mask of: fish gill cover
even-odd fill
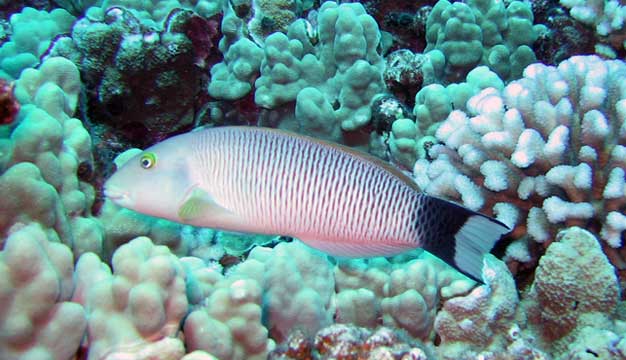
[[[626,217],[626,84],[624,8],[618,1],[505,2],[488,0],[457,2],[364,1],[344,4],[303,0],[101,1],[0,1],[0,76],[5,81],[0,89],[0,359],[352,359],[408,358],[413,359],[626,359],[626,333],[623,297]],[[246,124],[284,129],[352,146],[383,159],[408,172],[423,191],[495,217],[513,229],[494,253],[484,258],[483,285],[478,285],[428,253],[417,250],[387,258],[347,259],[330,257],[289,238],[224,232],[174,223],[121,208],[102,196],[102,184],[118,166],[143,148],[176,134],[200,127]]]

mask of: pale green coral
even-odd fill
[[[520,77],[524,67],[536,60],[531,47],[539,35],[546,28],[541,25],[533,25],[533,15],[528,4],[517,1],[513,1],[505,7],[504,2],[491,0],[471,0],[466,3],[462,2],[451,3],[446,0],[440,0],[434,7],[428,18],[426,35],[427,45],[426,50],[436,61],[432,61],[437,77],[444,82],[460,80],[473,68],[479,65],[487,65],[502,78],[510,80]]]
[[[255,100],[258,105],[268,108],[274,108],[284,103],[295,100],[299,92],[307,86],[314,85],[320,85],[324,81],[323,77],[326,70],[315,55],[307,52],[303,43],[300,39],[292,39],[282,33],[275,33],[268,37],[265,44],[265,57],[261,66],[261,76],[256,82]]]
[[[393,122],[389,140],[389,149],[393,159],[408,168],[412,168],[417,158],[418,148],[418,128],[415,122],[410,119],[403,118]]]
[[[440,123],[454,110],[464,110],[469,99],[483,89],[490,87],[502,89],[505,85],[498,75],[485,66],[479,66],[468,73],[465,82],[452,84],[445,86],[438,84],[432,84],[424,87],[415,95],[415,105],[413,111],[416,120],[404,119],[399,119],[393,122],[388,143],[391,159],[396,162],[408,168],[412,168],[416,160],[426,158],[429,147],[438,142],[434,135]]]
[[[89,7],[99,5],[101,4],[102,0],[53,0],[54,3],[76,16],[78,16],[87,10]]]
[[[432,84],[424,87],[416,94],[413,112],[415,116],[421,132],[427,135],[433,135],[439,123],[446,119],[453,110],[463,110],[467,108],[466,103],[470,98],[478,93],[483,89],[490,87],[498,89],[502,89],[505,85],[498,75],[485,66],[479,66],[470,71],[467,75],[465,82],[455,83],[445,86],[438,84]]]
[[[367,15],[362,5],[355,3],[338,5],[334,2],[325,2],[321,7],[317,18],[319,42],[314,45],[307,31],[307,23],[303,20],[298,20],[290,26],[287,35],[280,33],[274,33],[266,39],[265,58],[261,66],[261,76],[256,82],[255,102],[262,107],[273,108],[295,100],[299,123],[286,125],[297,130],[300,126],[308,127],[301,119],[319,119],[320,107],[326,124],[313,126],[310,129],[326,129],[326,133],[316,133],[316,136],[340,141],[339,132],[356,130],[369,122],[371,114],[369,106],[373,97],[383,91],[382,78],[383,60],[378,51],[381,36],[376,23],[373,18]],[[306,90],[309,96],[299,96],[300,92]]]
[[[208,88],[209,94],[216,98],[230,100],[236,100],[248,94],[252,89],[252,85],[259,73],[259,69],[263,56],[263,51],[260,47],[250,40],[246,38],[242,38],[229,47],[224,57],[224,61],[214,65],[211,69],[211,81]]]
[[[49,47],[53,38],[58,35],[64,33],[69,33],[76,18],[63,9],[55,9],[50,12],[27,7],[22,10],[22,11],[11,16],[10,21],[12,30],[12,34],[9,41],[0,47],[0,77],[12,79],[18,78],[22,70],[27,68],[36,66],[39,62],[39,58]]]
[[[38,69],[25,69],[16,83],[15,95],[23,105],[19,114],[17,126],[13,128],[5,142],[10,157],[6,164],[9,168],[0,178],[0,182],[4,182],[8,209],[20,206],[33,209],[30,219],[40,222],[52,237],[57,237],[76,251],[100,251],[102,246],[102,230],[97,222],[90,215],[90,209],[95,197],[95,191],[91,185],[79,179],[77,175],[79,166],[93,167],[93,160],[91,150],[91,138],[80,120],[73,117],[77,104],[80,82],[79,72],[75,65],[65,58],[52,57],[45,60]],[[25,176],[21,181],[12,176]],[[26,192],[27,196],[15,196]],[[38,200],[33,194],[42,196]]]
[[[345,260],[340,260],[334,270],[335,286],[337,293],[337,323],[354,323],[369,327],[374,327],[381,324],[405,330],[413,337],[426,341],[433,339],[433,323],[438,304],[441,300],[464,293],[473,286],[474,282],[464,277],[427,252],[414,251],[391,259],[380,258]],[[359,309],[350,309],[355,304],[359,305]]]

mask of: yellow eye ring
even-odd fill
[[[140,163],[141,167],[145,169],[149,169],[156,165],[156,154],[155,154],[151,152],[145,152],[140,158]]]

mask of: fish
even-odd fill
[[[392,256],[412,249],[423,248],[474,280],[480,282],[484,255],[490,252],[497,241],[510,230],[506,225],[495,219],[446,200],[425,194],[409,176],[382,160],[345,146],[277,129],[239,126],[225,126],[209,128],[177,135],[156,144],[133,156],[117,169],[104,185],[104,195],[117,205],[145,214],[186,224],[229,231],[289,236],[333,256],[354,258],[359,257]]]

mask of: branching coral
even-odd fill
[[[415,105],[413,110],[413,114],[416,118],[420,130],[426,135],[433,135],[434,130],[432,128],[437,126],[443,120],[454,110],[466,110],[467,102],[471,97],[477,94],[484,89],[490,87],[500,90],[504,87],[504,83],[498,76],[498,75],[485,66],[480,66],[471,70],[467,75],[464,82],[456,83],[445,86],[438,84],[431,84],[420,89],[415,96]]]
[[[289,244],[283,242],[272,249],[260,247],[255,248],[248,257],[250,264],[243,263],[236,270],[237,275],[256,279],[262,287],[266,326],[274,339],[283,340],[292,330],[299,329],[310,335],[321,328],[330,324],[334,313],[334,308],[332,300],[334,293],[334,284],[331,265],[325,255],[311,249],[299,242]],[[286,278],[283,274],[290,274]]]
[[[584,24],[594,27],[598,35],[602,37],[608,37],[610,41],[616,49],[626,48],[626,24],[624,23],[626,16],[626,7],[623,2],[612,0],[561,0],[560,3],[565,7],[570,9],[570,13],[573,18]]]
[[[619,247],[626,224],[624,213],[626,202],[624,173],[626,165],[626,87],[623,80],[626,76],[626,65],[619,61],[604,61],[594,56],[575,56],[555,67],[535,63],[526,68],[523,78],[509,84],[501,91],[491,88],[485,89],[467,102],[468,112],[453,111],[437,130],[436,137],[444,144],[434,146],[429,154],[434,160],[419,159],[414,168],[415,180],[428,193],[453,198],[471,208],[495,215],[506,223],[516,228],[512,234],[518,238],[527,233],[536,242],[544,242],[552,239],[557,229],[574,224],[585,224],[595,230],[610,246]],[[511,257],[528,262],[529,256],[523,245],[508,253]]]
[[[187,275],[188,296],[192,296],[195,309],[186,321],[184,327],[188,347],[207,351],[225,359],[235,359],[263,357],[273,346],[273,341],[281,342],[296,332],[309,339],[319,330],[333,323],[356,324],[373,329],[382,325],[406,330],[412,337],[426,341],[433,338],[432,330],[435,313],[440,301],[468,290],[474,284],[431,256],[422,255],[419,259],[405,262],[414,256],[399,257],[392,262],[379,257],[368,262],[369,266],[363,260],[343,261],[334,267],[323,254],[308,248],[300,242],[278,244],[275,248],[255,247],[247,259],[222,276],[198,266],[198,261],[184,260],[190,264]],[[214,336],[206,336],[207,329],[214,329]],[[239,326],[243,321],[248,325],[244,329]]]
[[[491,87],[501,90],[504,86],[502,80],[486,66],[479,66],[470,71],[467,75],[465,82],[455,83],[445,86],[438,84],[430,84],[420,89],[415,96],[415,105],[413,111],[416,121],[398,116],[391,126],[388,143],[390,156],[393,161],[411,169],[417,158],[425,158],[429,146],[437,142],[433,135],[440,123],[451,113],[453,109],[465,111],[467,100],[485,88]]]
[[[29,161],[12,166],[0,176],[0,195],[3,200],[0,204],[0,210],[4,216],[0,217],[0,227],[3,237],[7,235],[12,225],[16,223],[28,223],[35,222],[43,226],[49,238],[58,240],[59,239],[66,243],[71,244],[72,237],[68,220],[65,215],[59,195],[53,186],[46,182],[42,177],[41,171]]]
[[[430,332],[432,328],[434,315],[439,298],[436,277],[436,273],[428,263],[423,261],[416,261],[405,269],[393,271],[390,275],[390,280],[384,287],[385,298],[380,302],[383,314],[383,320],[385,324],[405,329],[414,337],[424,339],[430,338]]]
[[[98,219],[102,224],[105,236],[105,240],[103,250],[100,254],[104,258],[108,259],[118,247],[139,236],[148,236],[155,244],[162,245],[166,245],[173,252],[179,255],[187,255],[187,250],[183,242],[184,232],[181,224],[175,223],[165,220],[146,216],[117,206],[109,201],[105,201]]]

